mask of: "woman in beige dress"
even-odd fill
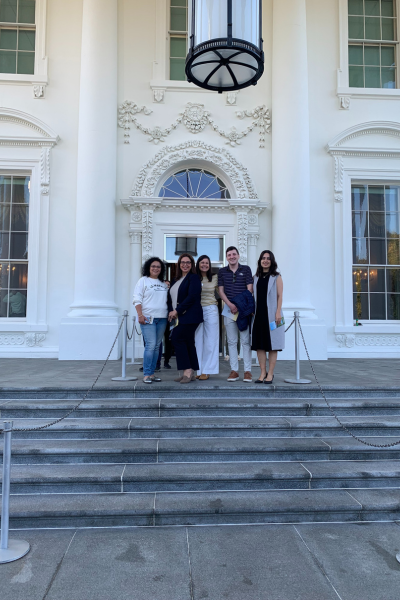
[[[212,274],[210,258],[206,255],[201,255],[197,261],[196,267],[196,271],[200,278],[202,284],[201,301],[204,321],[198,327],[196,331],[195,338],[196,349],[199,365],[197,379],[202,380],[207,380],[211,374],[219,374],[219,317],[216,293],[218,285],[218,275]]]

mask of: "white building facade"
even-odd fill
[[[176,260],[178,243],[210,252],[214,267],[223,266],[226,247],[235,245],[254,272],[260,251],[273,250],[284,280],[284,311],[287,323],[298,309],[312,358],[400,357],[400,0],[267,0],[263,1],[264,75],[255,87],[224,94],[206,91],[184,81],[184,60],[187,44],[187,0],[0,0],[0,356],[85,360],[105,358],[117,333],[123,309],[132,312],[131,295],[144,259],[155,254],[170,263]],[[282,358],[293,358],[292,329]],[[116,346],[112,358],[120,356]]]

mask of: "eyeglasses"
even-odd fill
[[[161,266],[160,265],[156,266],[158,265],[153,265],[149,268],[154,269],[161,269]]]
[[[191,261],[181,261],[180,264],[183,265],[190,265],[191,263]]]

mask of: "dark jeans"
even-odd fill
[[[196,371],[199,367],[195,345],[195,332],[199,324],[180,324],[173,329],[171,340],[175,350],[177,365],[177,369],[180,370],[192,369]]]

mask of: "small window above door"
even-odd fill
[[[219,177],[210,172],[203,169],[193,168],[183,169],[168,177],[162,186],[159,193],[159,197],[166,198],[196,199],[225,200],[231,197],[226,185]]]

